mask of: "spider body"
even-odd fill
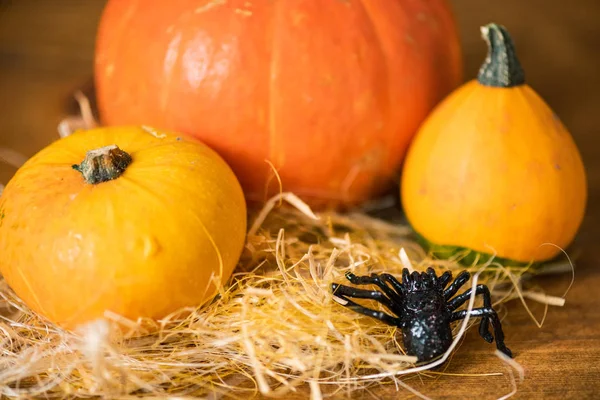
[[[470,278],[468,271],[463,271],[452,282],[452,275],[448,270],[438,277],[433,269],[429,268],[424,272],[413,272],[411,275],[406,267],[402,273],[402,283],[390,274],[373,274],[369,276],[357,276],[351,273],[346,273],[346,278],[355,285],[376,285],[380,290],[367,290],[333,283],[332,288],[335,296],[343,300],[343,305],[355,311],[402,329],[403,343],[407,354],[416,356],[419,362],[429,361],[445,353],[453,341],[451,322],[467,317],[467,310],[456,311],[459,307],[469,300],[473,289],[469,289],[454,297],[459,290]],[[484,285],[477,285],[475,289],[476,295],[482,295],[484,307],[471,309],[469,316],[474,317],[481,317],[479,332],[483,339],[490,343],[495,339],[497,348],[504,353],[512,357],[511,351],[504,345],[504,335],[499,317],[492,307],[489,289]],[[354,302],[349,298],[373,299],[384,305],[394,316],[381,311],[369,309]],[[494,337],[489,330],[490,321],[494,329]]]

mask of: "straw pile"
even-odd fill
[[[40,396],[51,398],[102,396],[110,398],[124,398],[128,396],[210,396],[214,398],[248,398],[258,393],[267,396],[287,396],[306,385],[315,399],[387,381],[405,385],[398,376],[429,369],[432,365],[415,367],[414,358],[404,355],[395,328],[355,313],[339,305],[331,294],[331,282],[342,282],[345,271],[363,274],[384,272],[399,274],[403,266],[421,270],[432,264],[438,272],[463,270],[456,260],[432,260],[415,242],[408,227],[358,213],[344,215],[332,213],[316,215],[293,194],[283,194],[271,200],[257,216],[248,234],[246,249],[231,281],[211,304],[201,309],[192,309],[157,322],[158,333],[146,334],[141,331],[142,321],[124,321],[116,315],[107,315],[107,319],[130,325],[131,332],[119,335],[109,322],[95,322],[75,333],[66,332],[37,316],[16,298],[3,281],[0,289],[2,321],[0,325],[1,358],[0,363],[0,387],[4,396]],[[475,273],[485,267],[484,274],[474,276],[490,286],[496,305],[517,297],[527,296],[547,303],[560,305],[562,300],[520,290],[520,278],[526,270],[488,263],[469,267]],[[456,325],[457,339],[474,321]],[[469,307],[477,306],[479,300],[472,298]],[[289,201],[293,206],[280,205],[281,200]]]

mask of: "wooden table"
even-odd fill
[[[589,175],[589,208],[577,242],[583,250],[576,269],[576,279],[564,307],[552,307],[542,327],[537,327],[517,300],[507,305],[509,315],[505,323],[506,341],[516,354],[516,359],[525,369],[525,380],[519,384],[515,398],[556,399],[600,399],[600,264],[600,166],[600,2],[596,0],[577,0],[576,5],[557,0],[504,0],[500,2],[483,2],[479,0],[455,0],[454,4],[464,46],[467,76],[474,76],[485,53],[485,46],[478,36],[478,26],[493,21],[505,24],[513,34],[529,82],[549,103],[570,129],[581,150]],[[10,147],[29,156],[56,138],[56,124],[65,116],[65,104],[69,103],[74,90],[90,83],[95,31],[104,0],[0,0],[0,146]],[[452,376],[410,381],[412,386],[429,397],[438,399],[497,398],[510,392],[510,383],[506,376],[482,378]],[[471,330],[445,372],[459,374],[504,371],[504,366],[493,354],[491,347],[478,338],[476,330]],[[537,279],[549,294],[561,295],[569,284],[570,276],[561,275]],[[372,394],[377,398],[406,398],[414,396],[405,391],[395,392],[393,387],[383,387]],[[6,182],[14,172],[12,168],[0,166],[0,182]],[[542,307],[532,305],[537,316],[541,317]]]

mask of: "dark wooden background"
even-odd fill
[[[564,307],[552,307],[543,326],[539,329],[517,301],[507,304],[508,316],[505,323],[506,341],[525,370],[525,380],[519,384],[516,399],[600,399],[600,215],[600,1],[596,0],[504,0],[500,1],[454,0],[453,4],[461,33],[466,60],[466,77],[474,76],[485,54],[485,46],[479,36],[479,26],[492,21],[504,24],[513,35],[529,84],[543,96],[570,129],[581,150],[589,175],[589,207],[578,240],[582,252],[576,268],[576,280]],[[56,125],[64,116],[74,90],[90,83],[95,33],[104,0],[0,0],[0,146],[9,147],[29,156],[56,138]],[[511,391],[507,376],[480,378],[464,376],[411,379],[410,384],[427,396],[437,399],[497,398]],[[446,373],[471,374],[505,371],[505,367],[493,354],[493,347],[482,342],[474,328],[469,334],[449,364]],[[570,275],[538,278],[538,283],[550,294],[561,295],[569,284]],[[383,387],[371,394],[361,393],[366,398],[409,398],[414,396],[405,391],[395,392],[394,387]],[[1,165],[0,182],[7,182],[15,169]],[[533,306],[539,319],[543,308]]]

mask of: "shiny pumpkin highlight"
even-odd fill
[[[26,162],[9,182],[0,198],[0,270],[7,282],[26,304],[49,319],[67,328],[102,317],[107,310],[134,320],[141,317],[159,319],[183,307],[199,306],[214,296],[218,285],[226,283],[239,259],[245,241],[246,223],[246,206],[240,184],[227,164],[211,149],[193,138],[142,127],[113,127],[81,131],[51,144]]]
[[[505,28],[492,23],[481,30],[491,52],[476,79],[464,84],[439,105],[423,124],[408,152],[401,183],[401,198],[408,219],[416,231],[432,244],[462,247],[524,263],[548,260],[572,243],[583,219],[587,198],[586,174],[578,149],[571,135],[548,105],[525,81],[525,76],[517,58],[511,38]]]
[[[292,191],[314,206],[339,206],[357,204],[380,194],[396,181],[406,149],[419,125],[435,105],[462,81],[462,64],[459,40],[450,8],[445,0],[411,1],[333,1],[311,0],[259,1],[236,0],[220,1],[177,0],[148,5],[144,2],[129,0],[110,0],[104,10],[98,32],[95,67],[95,79],[100,115],[104,125],[149,124],[192,134],[200,138],[225,158],[241,181],[249,200],[263,201],[279,189],[271,164],[281,179],[284,191]]]

